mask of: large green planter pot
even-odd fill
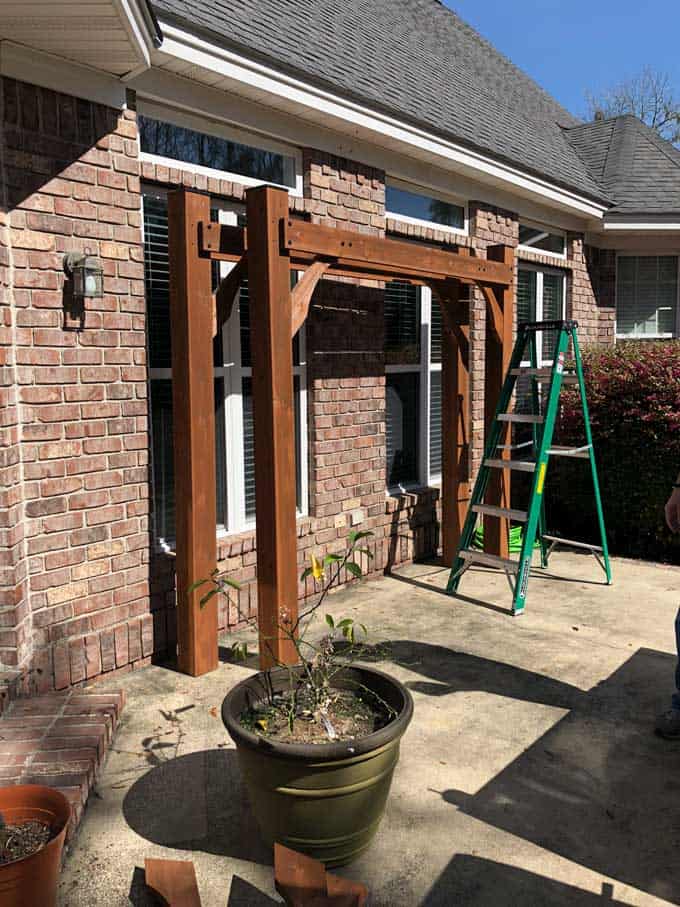
[[[224,699],[222,710],[223,721],[237,748],[239,761],[256,819],[265,840],[270,844],[278,842],[324,862],[328,866],[339,866],[351,861],[367,848],[376,832],[384,811],[394,770],[398,760],[400,740],[413,716],[413,702],[410,693],[400,682],[382,672],[366,667],[347,667],[344,683],[358,682],[373,691],[394,709],[396,717],[385,727],[367,736],[349,741],[320,744],[291,744],[268,740],[245,729],[238,720],[244,709],[266,699],[269,692],[278,692],[287,688],[289,681],[288,670],[279,668],[259,673],[239,683]]]

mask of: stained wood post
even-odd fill
[[[442,313],[442,367],[441,371],[442,415],[442,511],[441,524],[443,563],[452,565],[456,556],[460,538],[470,499],[469,466],[469,442],[470,420],[469,397],[469,304],[460,302],[462,287],[459,281],[449,281],[439,296]]]
[[[485,427],[488,434],[493,420],[504,378],[510,364],[513,342],[513,313],[514,283],[507,286],[496,285],[492,288],[501,313],[496,317],[487,302],[487,323],[485,353]],[[484,551],[507,558],[509,554],[509,521],[505,518],[484,516]],[[510,508],[511,493],[510,470],[491,470],[491,477],[487,490],[486,503]],[[487,248],[487,259],[502,262],[512,268],[514,260],[514,250],[510,247],[499,245]],[[510,444],[511,428],[509,423],[501,437],[501,444]],[[510,458],[510,451],[502,451],[502,458]]]
[[[297,660],[295,647],[280,629],[285,625],[292,626],[297,620],[298,567],[297,561],[295,434],[291,329],[292,305],[288,254],[281,247],[281,223],[288,215],[288,193],[284,190],[265,186],[250,189],[246,192],[248,241],[256,500],[256,533],[260,667],[265,668],[275,663],[294,664]]]
[[[216,597],[201,607],[201,590],[187,591],[196,580],[208,577],[216,567],[216,516],[214,386],[212,357],[213,311],[210,261],[199,254],[199,222],[210,219],[210,201],[208,196],[179,189],[168,195],[170,282],[170,313],[172,352],[174,479],[176,510],[176,579],[178,622],[178,667],[183,672],[197,677],[218,667],[218,622]]]

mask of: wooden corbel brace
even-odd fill
[[[314,261],[306,270],[291,292],[292,304],[292,338],[296,335],[307,317],[312,296],[319,280],[330,267],[330,262]]]
[[[240,258],[229,272],[220,282],[214,294],[215,306],[215,316],[213,328],[213,337],[217,334],[223,325],[230,317],[234,302],[243,280],[247,275],[247,253]]]
[[[503,330],[503,312],[502,307],[494,291],[492,286],[479,283],[479,286],[488,306],[492,316],[492,325],[495,333],[502,342]]]

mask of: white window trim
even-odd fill
[[[520,243],[517,248],[522,251],[551,258],[562,261],[567,261],[567,233],[562,229],[520,217],[519,225],[543,231],[546,235],[550,234],[559,236],[564,238],[564,252],[560,253],[540,249],[533,246]]]
[[[230,317],[222,327],[223,365],[213,367],[213,377],[223,379],[225,400],[224,420],[225,438],[225,455],[226,525],[216,524],[216,538],[221,539],[255,530],[255,519],[247,518],[245,512],[245,485],[242,390],[242,378],[252,377],[252,368],[241,366],[240,325],[240,309],[237,298]],[[305,329],[304,324],[299,333],[299,364],[293,366],[293,374],[299,378],[301,507],[297,512],[298,517],[306,516],[309,511],[308,462],[307,374]],[[219,221],[236,226],[239,214],[245,213],[244,206],[212,198],[211,205],[219,209]],[[148,381],[173,378],[171,368],[155,368],[148,366]],[[154,531],[155,543],[161,551],[174,551],[176,541],[157,536]],[[142,195],[158,196],[168,194],[164,188],[142,184]],[[220,276],[225,277],[236,263],[220,262]],[[149,430],[151,471],[153,477],[153,429],[151,424]],[[142,200],[142,231],[144,221]],[[152,390],[149,385],[149,400]]]
[[[680,251],[656,252],[646,251],[633,251],[617,252],[614,281],[615,340],[652,340],[680,338]],[[678,264],[677,294],[676,307],[676,321],[675,332],[651,333],[619,333],[618,328],[618,260],[624,257],[632,257],[636,258],[647,257],[675,257]]]
[[[452,235],[469,236],[469,215],[467,201],[459,196],[433,189],[427,186],[415,184],[389,176],[386,179],[386,188],[390,186],[417,194],[431,197],[462,208],[464,213],[464,224],[462,228],[446,225],[433,221],[411,217],[386,209],[385,216],[402,223],[415,225],[444,232]]]
[[[567,301],[567,274],[562,270],[528,262],[520,261],[518,267],[522,270],[530,270],[536,272],[536,312],[535,321],[544,321],[543,310],[543,278],[545,272],[561,277],[563,286],[562,293],[562,319],[566,319]],[[539,330],[536,334],[537,360],[537,367],[547,367],[553,364],[552,358],[545,358],[543,354],[543,332]],[[530,366],[529,359],[522,361],[521,366]]]
[[[280,142],[265,136],[241,129],[219,120],[202,116],[197,116],[175,107],[160,104],[140,98],[137,105],[138,114],[202,133],[215,136],[292,158],[294,162],[294,185],[276,184],[228,171],[224,171],[143,151],[138,152],[140,160],[175,169],[179,169],[251,187],[264,184],[279,185],[295,196],[303,196],[302,154],[300,149]]]
[[[418,448],[418,478],[411,482],[386,486],[386,496],[390,497],[411,492],[420,488],[440,486],[441,474],[430,474],[430,408],[431,376],[432,372],[441,372],[441,362],[435,363],[431,362],[431,316],[433,301],[430,287],[421,286],[420,291],[420,362],[411,364],[385,364],[385,374],[417,374],[419,379]]]

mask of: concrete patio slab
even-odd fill
[[[602,586],[600,568],[586,556],[560,553],[531,580],[526,614],[516,620],[508,615],[509,591],[504,577],[480,568],[465,575],[457,600],[441,594],[447,572],[422,564],[330,597],[328,608],[336,617],[350,615],[368,624],[374,640],[384,642],[378,666],[405,681],[415,697],[415,718],[405,737],[387,812],[375,843],[363,857],[342,872],[369,885],[373,907],[448,907],[452,905],[654,905],[680,903],[680,820],[678,816],[680,745],[659,740],[651,732],[655,715],[668,706],[674,676],[674,620],[680,598],[680,569],[614,560],[614,586]],[[225,692],[253,668],[225,662],[213,674],[194,680],[157,666],[115,680],[128,699],[115,743],[68,859],[61,884],[61,907],[149,905],[141,868],[147,856],[194,860],[204,906],[259,907],[281,903],[273,888],[271,852],[260,843],[241,784],[234,750],[218,715]]]

